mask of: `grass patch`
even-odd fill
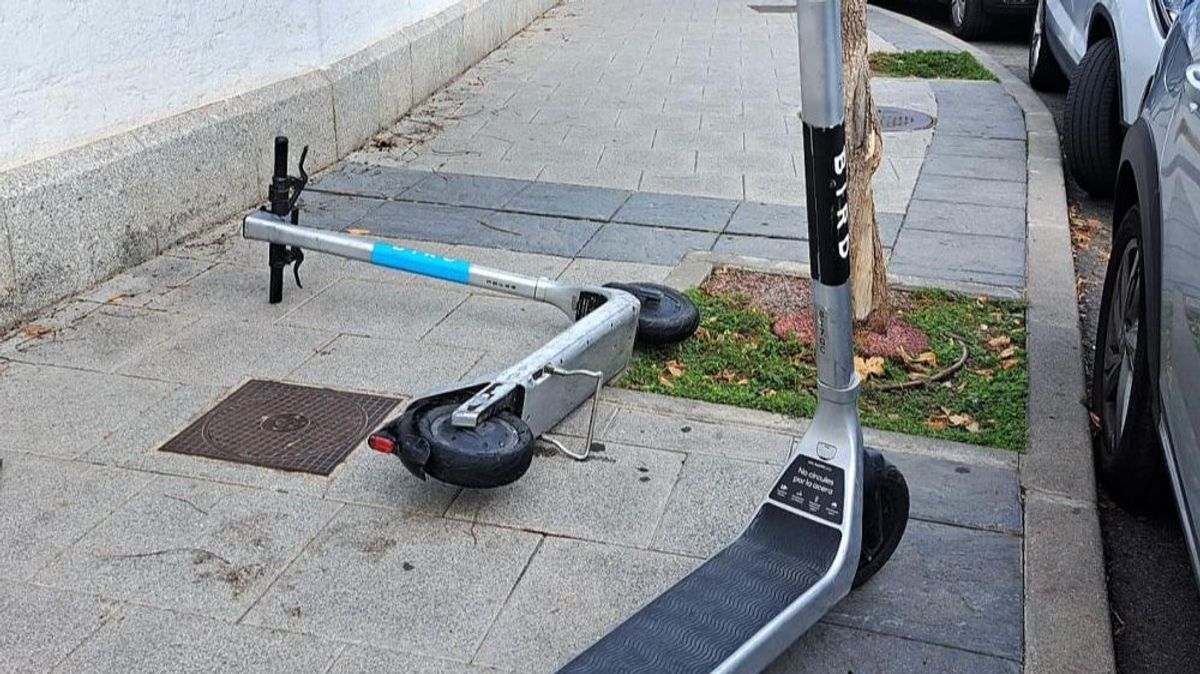
[[[997,81],[996,76],[979,62],[972,54],[965,52],[926,50],[903,52],[872,52],[868,57],[872,73],[880,76],[901,78],[908,77],[931,79],[949,79],[991,81]]]
[[[880,384],[903,382],[913,377],[914,366],[896,358],[884,360],[881,375],[872,375],[863,385],[860,408],[863,423],[874,428],[1022,451],[1026,443],[1026,408],[1028,381],[1025,358],[1024,303],[968,297],[938,290],[894,291],[903,320],[927,333],[939,369],[956,362],[962,351],[953,334],[965,339],[970,355],[965,365],[947,382],[904,390],[881,391]],[[782,340],[772,332],[773,318],[751,307],[744,294],[712,295],[698,289],[687,293],[699,305],[703,320],[696,336],[678,345],[638,351],[619,385],[626,388],[809,418],[815,409],[816,371],[811,347],[794,340]]]

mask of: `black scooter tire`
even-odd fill
[[[693,302],[682,293],[672,288],[659,284],[639,282],[640,283],[608,283],[605,287],[626,291],[638,298],[641,303],[636,337],[636,341],[641,344],[655,346],[677,343],[687,339],[693,335],[699,326],[700,318],[699,310]]]
[[[410,472],[422,478],[426,475],[445,483],[466,488],[486,489],[508,485],[522,477],[531,465],[535,440],[529,427],[517,416],[507,411],[501,411],[473,428],[454,427],[449,420],[462,401],[433,398],[415,403],[406,410],[394,427],[400,446],[397,453]]]
[[[878,530],[875,536],[868,536],[867,528],[872,520],[864,511],[864,525],[863,546],[860,552],[859,563],[852,587],[857,588],[869,581],[888,561],[898,546],[905,532],[909,514],[910,498],[905,478],[896,466],[883,461],[882,472],[876,476],[873,486],[864,486],[864,509],[875,508]]]

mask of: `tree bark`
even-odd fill
[[[869,329],[878,332],[884,332],[891,319],[892,312],[887,283],[886,264],[877,225],[871,180],[882,160],[883,143],[878,112],[869,88],[870,76],[865,0],[842,0],[843,69],[845,96],[845,126],[848,167],[848,190],[851,237],[850,259],[853,303],[855,320]]]

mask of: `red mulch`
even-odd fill
[[[730,267],[718,267],[700,286],[701,290],[713,296],[737,295],[745,298],[749,306],[774,318],[773,332],[782,339],[796,339],[805,343],[813,343],[814,329],[808,279],[785,275],[749,271]],[[859,353],[865,356],[899,356],[901,349],[910,356],[929,350],[929,336],[904,321],[898,312],[893,317],[886,333],[881,334],[861,329],[856,330],[855,341]],[[908,304],[908,295],[904,290],[892,289],[891,297],[895,308],[902,311]]]

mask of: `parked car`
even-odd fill
[[[1068,166],[1076,182],[1093,196],[1103,197],[1111,194],[1125,129],[1136,120],[1168,30],[1186,0],[1038,0],[1029,50],[1028,73],[1033,88],[1044,91],[1068,89],[1062,137]]]
[[[1126,507],[1142,508],[1175,499],[1194,566],[1200,576],[1196,522],[1200,517],[1200,263],[1200,94],[1200,3],[1190,3],[1169,35],[1143,108],[1124,139],[1115,185],[1113,245],[1104,284],[1095,349],[1092,404],[1099,421],[1096,470],[1107,491]]]
[[[1036,0],[949,0],[950,19],[953,33],[964,40],[974,40],[990,34],[995,19],[1001,17],[1024,17],[1031,16],[1036,6]]]

